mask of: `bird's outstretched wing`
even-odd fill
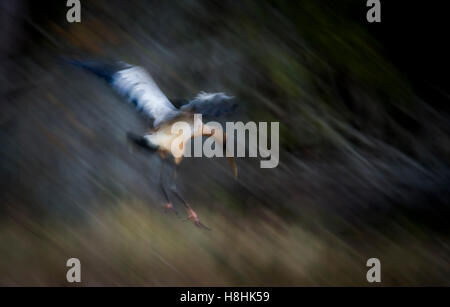
[[[91,72],[104,79],[123,96],[130,102],[132,102],[139,111],[146,117],[153,120],[153,126],[157,126],[175,117],[180,113],[159,88],[153,79],[142,67],[134,66],[121,62],[110,64],[101,63],[96,61],[91,61],[69,60],[73,64],[82,67]]]
[[[153,125],[157,126],[165,121],[175,117],[179,112],[170,102],[156,84],[152,77],[141,67],[133,66],[119,71],[113,76],[112,84],[122,95],[135,104],[137,109],[147,116],[154,119]]]
[[[207,117],[217,117],[229,114],[233,112],[237,107],[234,98],[223,93],[209,93],[201,92],[192,100],[187,104],[182,106],[180,109],[182,111],[201,114]]]

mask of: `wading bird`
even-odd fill
[[[224,131],[215,126],[211,127],[202,122],[198,125],[194,123],[194,114],[200,114],[207,117],[212,116],[218,116],[230,113],[235,110],[236,105],[231,97],[223,93],[201,93],[187,103],[177,109],[159,88],[153,79],[143,68],[120,62],[112,64],[107,64],[96,61],[86,61],[70,59],[69,62],[85,69],[104,79],[129,102],[133,103],[137,110],[146,118],[149,125],[149,132],[143,135],[127,132],[127,139],[133,146],[153,153],[158,152],[162,159],[159,181],[160,188],[166,201],[165,210],[177,213],[171,201],[163,179],[165,159],[170,156],[174,157],[175,169],[171,179],[173,183],[170,189],[177,198],[182,202],[188,213],[188,220],[192,220],[197,227],[208,229],[199,219],[196,213],[189,204],[179,193],[174,182],[176,174],[176,168],[182,160],[182,156],[176,157],[172,154],[171,147],[175,138],[180,138],[179,134],[172,133],[172,126],[176,123],[181,121],[188,124],[191,128],[191,134],[186,137],[180,145],[181,153],[186,149],[185,143],[192,138],[206,136],[211,136],[226,152],[226,136]],[[231,155],[227,155],[235,176],[237,176],[237,167]]]

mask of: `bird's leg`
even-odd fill
[[[176,178],[178,165],[176,165],[173,173],[171,189],[175,196],[182,202],[188,213],[188,218],[184,221],[191,220],[192,220],[197,227],[205,229],[210,230],[210,228],[203,224],[199,219],[197,214],[196,213],[180,194],[176,186],[175,180]]]
[[[168,194],[164,185],[163,175],[164,169],[164,164],[165,164],[164,160],[161,160],[161,167],[159,181],[160,188],[163,194],[166,201],[166,203],[164,207],[164,210],[165,212],[170,211],[175,212],[173,213],[178,214],[169,198]]]

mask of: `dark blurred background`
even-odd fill
[[[83,285],[366,285],[366,259],[377,256],[382,263],[382,285],[450,285],[449,204],[449,97],[444,76],[448,70],[447,21],[445,8],[437,1],[415,4],[405,1],[382,1],[382,23],[368,24],[366,1],[158,1],[116,0],[82,1],[82,23],[66,22],[66,1],[0,1],[1,26],[0,181],[2,189],[0,208],[0,285],[66,285],[66,260],[74,256],[81,260]],[[234,120],[280,121],[280,165],[274,169],[261,169],[257,158],[238,159],[239,179],[234,180],[226,162],[221,159],[187,159],[181,165],[178,183],[181,191],[212,231],[207,232],[181,221],[185,214],[177,202],[182,218],[164,214],[158,184],[160,160],[157,156],[129,152],[125,137],[126,131],[146,131],[134,111],[100,80],[60,61],[60,55],[71,55],[120,60],[146,67],[169,98],[191,98],[201,91],[222,91],[237,97],[242,109]]]

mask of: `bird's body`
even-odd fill
[[[191,133],[192,134],[183,136],[184,135],[177,134],[172,131],[173,123],[167,123],[156,129],[151,130],[149,134],[144,135],[144,137],[149,143],[154,144],[158,144],[158,151],[164,154],[164,155],[172,153],[172,145],[176,139],[181,138],[180,144],[184,147],[179,149],[183,151],[186,147],[185,145],[191,138],[202,135],[202,125],[198,126],[195,125],[193,116],[186,114],[175,117],[173,121],[181,121],[189,126]],[[176,159],[177,164],[181,163],[181,159]]]
[[[174,156],[172,146],[177,138],[182,154],[186,148],[186,143],[192,138],[204,136],[212,136],[226,151],[225,132],[216,128],[212,128],[202,122],[197,123],[193,114],[199,114],[207,116],[218,116],[232,112],[236,106],[231,100],[234,98],[221,93],[201,93],[180,108],[175,107],[157,85],[152,77],[142,68],[121,62],[110,64],[101,63],[96,61],[81,61],[70,59],[70,63],[82,67],[87,70],[106,80],[115,90],[129,101],[134,104],[136,108],[151,123],[148,133],[141,135],[128,132],[128,139],[135,145],[153,152],[159,152],[162,158],[172,155],[177,166],[181,161],[183,156]],[[174,187],[173,192],[183,203],[189,213],[189,217],[198,226],[206,228],[199,220],[197,215]],[[173,125],[180,121],[189,126],[191,132],[185,136],[173,130]],[[167,210],[175,211],[163,183],[161,170],[160,181],[161,189],[167,202],[165,206]],[[237,176],[237,168],[232,157],[228,157],[232,167],[234,175]]]

